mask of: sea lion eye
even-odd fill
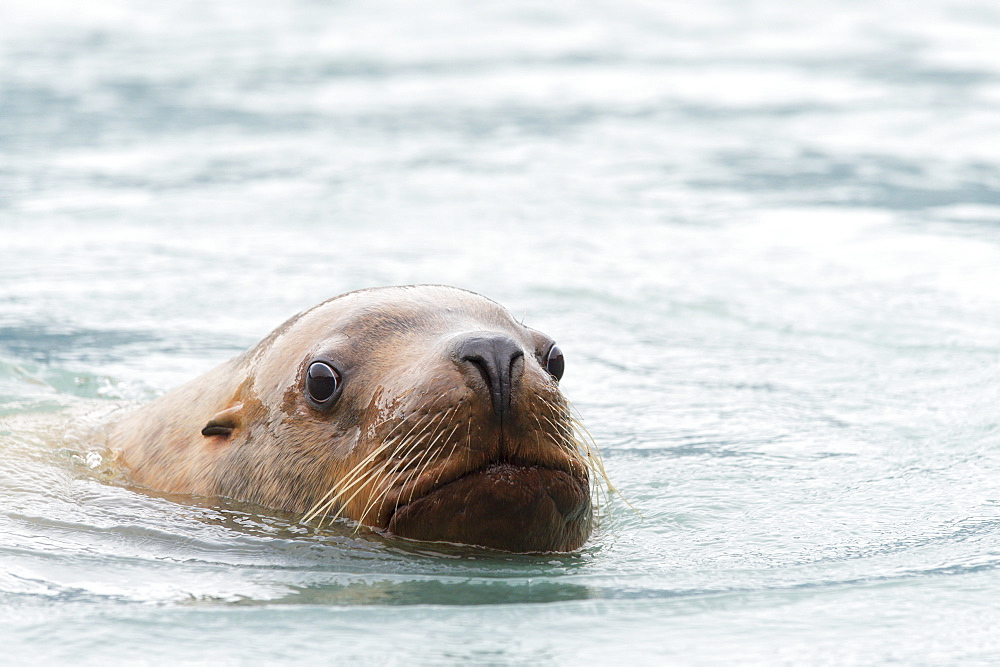
[[[306,390],[310,398],[318,404],[329,402],[336,394],[341,381],[338,374],[327,362],[316,361],[310,364],[306,376]]]
[[[565,366],[564,355],[558,346],[554,345],[550,348],[546,362],[546,371],[557,381],[561,379],[563,375]]]

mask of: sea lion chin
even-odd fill
[[[452,542],[514,552],[572,551],[585,544],[592,530],[591,474],[600,471],[596,450],[580,437],[558,385],[564,366],[562,353],[548,336],[519,324],[503,307],[481,296],[451,287],[425,285],[361,290],[330,299],[288,320],[250,350],[128,415],[109,427],[109,445],[134,481],[160,491],[234,498],[303,514],[306,522],[343,516],[387,535],[419,540]]]
[[[579,545],[586,539],[588,531],[585,513],[590,510],[588,488],[570,473],[536,466],[518,466],[507,463],[494,463],[481,470],[470,473],[440,488],[395,509],[388,523],[388,532],[421,540],[458,542],[517,552],[534,552],[552,550],[552,545]]]

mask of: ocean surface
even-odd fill
[[[775,0],[506,2],[192,2],[32,0],[0,3],[0,663],[217,663],[914,663],[999,662],[1000,653],[1000,7],[993,1]],[[312,531],[290,515],[232,501],[154,494],[131,487],[87,450],[87,431],[236,355],[299,310],[352,288],[425,282],[450,284],[484,293],[557,340],[568,361],[562,386],[602,450],[609,477],[636,511],[614,496],[593,539],[576,554],[513,556],[387,540],[344,524]]]

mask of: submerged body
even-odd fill
[[[339,296],[293,317],[250,350],[134,412],[110,427],[110,445],[135,481],[162,491],[231,497],[314,517],[343,516],[388,534],[414,539],[462,543],[518,552],[574,550],[588,539],[593,521],[589,478],[597,453],[581,447],[559,385],[563,357],[550,338],[515,321],[503,307],[479,295],[442,285],[368,289]]]

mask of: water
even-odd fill
[[[1000,659],[1000,141],[1000,12],[990,2],[702,2],[695,6],[639,1],[564,3],[205,3],[39,2],[0,4],[0,643],[9,662],[407,661],[948,662]],[[447,283],[485,293],[558,340],[568,359],[563,387],[603,449],[609,475],[638,513],[618,500],[586,549],[567,556],[501,557],[388,541],[341,527],[312,534],[290,516],[240,503],[141,493],[82,456],[80,434],[124,403],[148,400],[244,349],[294,312],[351,288],[415,282]]]

